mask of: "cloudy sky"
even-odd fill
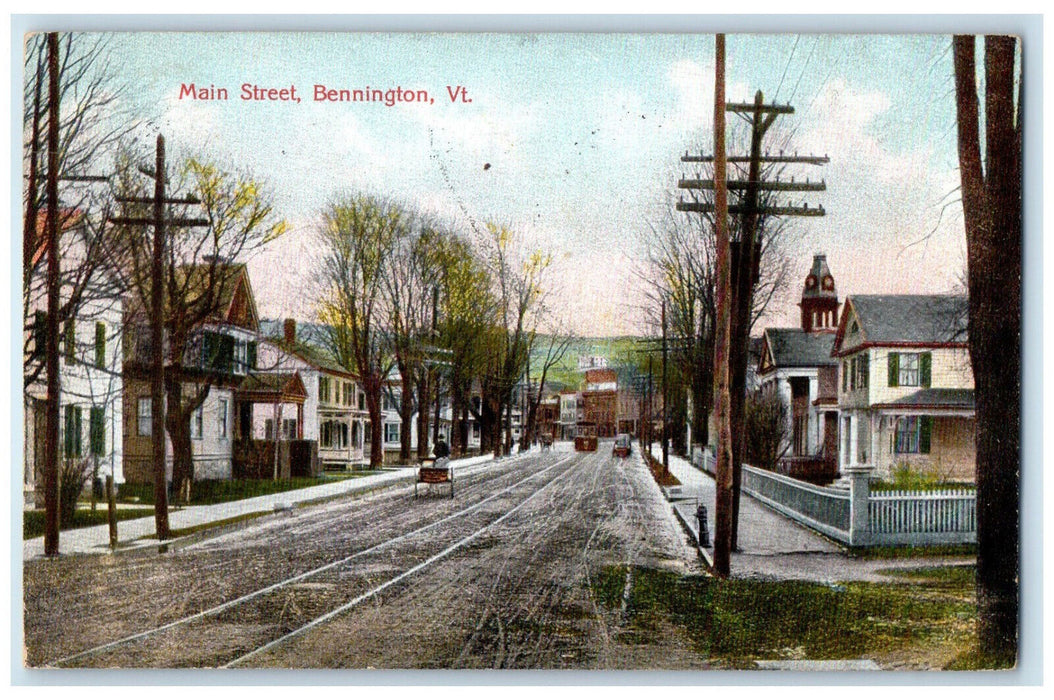
[[[531,245],[551,249],[557,260],[551,280],[554,303],[586,335],[637,333],[641,328],[639,284],[633,274],[642,257],[650,223],[658,220],[674,192],[684,150],[712,149],[714,35],[524,34],[114,34],[114,67],[130,86],[129,99],[166,137],[171,152],[205,151],[219,160],[245,166],[273,187],[279,212],[291,223],[291,232],[249,263],[261,315],[312,318],[312,304],[301,283],[312,271],[312,233],[324,204],[342,191],[390,196],[468,228],[488,220],[508,224]],[[776,302],[764,325],[796,325],[796,301],[813,253],[826,252],[841,295],[856,293],[936,292],[952,290],[964,266],[965,247],[959,205],[949,36],[729,35],[727,43],[727,99],[748,101],[759,88],[768,101],[791,102],[796,113],[779,118],[767,147],[831,156],[827,167],[803,166],[797,177],[825,178],[829,191],[805,199],[825,206],[827,217],[793,220],[785,237],[795,282]],[[315,84],[340,89],[427,90],[434,104],[324,103],[312,100]],[[241,101],[243,83],[278,88],[296,86],[300,103]],[[180,100],[181,84],[228,89],[227,101]],[[451,102],[447,87],[463,86],[472,102]],[[729,140],[742,136],[743,122],[729,119]]]

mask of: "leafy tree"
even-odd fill
[[[385,303],[386,267],[405,232],[406,214],[401,208],[385,200],[364,195],[338,197],[324,210],[320,238],[323,255],[319,275],[321,297],[318,302],[318,317],[326,327],[325,340],[334,356],[341,365],[354,368],[364,391],[371,427],[370,467],[376,468],[383,464],[383,422],[381,411],[382,390],[395,361],[390,335],[385,327]]]

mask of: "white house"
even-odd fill
[[[839,466],[872,465],[876,476],[888,478],[900,467],[929,473],[941,479],[968,480],[975,479],[974,410],[974,384],[967,346],[965,297],[934,295],[857,295],[846,298],[832,352],[839,363],[838,411],[840,419],[839,442]]]
[[[109,273],[104,269],[96,269],[93,278],[85,284],[75,274],[83,259],[84,246],[77,236],[80,224],[80,213],[65,209],[62,230],[62,284],[60,288],[60,307],[69,302],[75,286],[80,287],[82,301],[73,315],[65,319],[60,328],[59,456],[62,461],[79,460],[100,479],[109,474],[117,484],[124,481],[121,432],[122,418],[122,301],[111,293]],[[33,272],[24,294],[25,311],[24,328],[24,440],[23,488],[26,504],[43,505],[43,472],[47,385],[43,352],[47,305],[43,280],[45,250],[41,245],[30,262]]]

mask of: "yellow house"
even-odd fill
[[[967,347],[966,324],[967,297],[944,295],[859,295],[846,298],[831,354],[838,361],[839,469],[859,465],[873,465],[876,477],[889,478],[895,470],[904,466],[945,480],[970,481],[975,479],[974,410],[974,383]]]

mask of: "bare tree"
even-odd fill
[[[969,349],[975,384],[978,533],[977,595],[979,604],[978,631],[981,653],[1001,664],[1012,665],[1016,660],[1018,639],[1020,412],[1020,367],[1022,236],[1022,133],[1020,76],[1014,71],[1019,49],[1015,37],[989,36],[984,37],[985,126],[984,159],[982,163],[974,36],[957,36],[953,39],[960,172],[967,250],[969,294]]]
[[[561,362],[572,345],[577,339],[574,333],[557,326],[544,336],[545,352],[543,358],[536,391],[532,392],[530,374],[528,370],[527,385],[527,401],[526,412],[521,433],[520,446],[521,451],[527,450],[533,442],[537,429],[538,410],[545,394],[546,383],[550,370]],[[541,336],[534,335],[530,344],[529,354]]]

